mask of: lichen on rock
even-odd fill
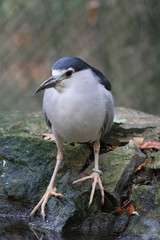
[[[100,156],[99,166],[103,173],[101,178],[104,186],[105,194],[105,203],[102,207],[100,192],[98,188],[96,190],[93,203],[89,209],[88,205],[91,187],[91,181],[72,185],[73,181],[81,177],[91,173],[93,167],[92,150],[91,145],[87,144],[78,144],[72,145],[64,144],[64,157],[56,179],[56,186],[60,192],[64,195],[63,199],[50,198],[46,208],[46,222],[41,218],[39,210],[33,218],[29,217],[30,212],[34,206],[39,200],[44,193],[51,177],[56,161],[57,148],[54,142],[43,139],[40,134],[48,131],[41,113],[24,114],[19,112],[10,114],[0,115],[0,214],[1,218],[10,219],[14,222],[21,221],[29,226],[36,231],[45,235],[47,239],[52,239],[53,233],[58,234],[58,239],[64,239],[72,231],[74,236],[80,236],[84,239],[94,237],[101,240],[105,235],[110,239],[145,239],[151,239],[151,233],[153,229],[153,239],[158,239],[159,234],[160,190],[160,155],[159,151],[143,151],[134,145],[128,144],[129,140],[137,136],[141,136],[146,140],[150,140],[154,139],[159,141],[160,124],[160,118],[130,109],[116,108],[116,113],[117,117],[127,119],[122,125],[114,125],[110,133],[101,139],[102,143],[103,152]],[[129,198],[133,203],[140,216],[130,216],[125,213],[118,215],[113,214],[114,207],[122,207],[125,198]],[[135,174],[135,169],[146,160],[147,157],[151,161],[139,172]],[[106,144],[115,145],[119,146],[115,150],[108,152],[103,151]],[[0,229],[3,233],[3,224]]]

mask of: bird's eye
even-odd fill
[[[68,70],[66,73],[66,77],[70,77],[72,75],[73,71],[72,70]]]

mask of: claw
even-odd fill
[[[92,203],[95,191],[96,185],[97,184],[98,184],[100,189],[102,200],[102,204],[104,204],[104,189],[101,181],[100,176],[98,172],[93,172],[90,176],[84,177],[75,181],[72,183],[73,185],[79,183],[79,182],[83,182],[89,180],[89,179],[93,179],[91,194],[90,193],[89,207]]]
[[[61,198],[64,196],[60,193],[57,193],[57,189],[56,188],[52,189],[48,188],[47,189],[45,193],[41,199],[35,207],[30,214],[30,216],[33,216],[35,213],[39,208],[41,205],[41,214],[43,218],[44,221],[45,218],[45,207],[47,203],[50,196],[55,196],[57,198]]]

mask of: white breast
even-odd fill
[[[57,91],[56,89],[52,88],[46,90],[44,96],[43,106],[47,115],[47,117],[51,123],[55,131],[65,140],[69,142],[82,142],[93,141],[97,139],[99,135],[105,119],[108,103],[113,106],[113,99],[111,93],[105,89],[103,85],[99,84],[95,79],[91,71],[89,70],[85,70],[74,74],[74,77],[63,81],[64,87],[63,85],[62,91]],[[86,71],[90,71],[89,78],[87,76]],[[111,107],[109,105],[109,110]]]

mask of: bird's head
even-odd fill
[[[52,72],[52,76],[50,77],[46,80],[38,87],[34,93],[34,95],[42,90],[44,90],[48,88],[57,87],[61,82],[70,78],[71,78],[74,73],[83,70],[88,69],[90,66],[86,63],[80,59],[76,57],[63,57],[53,65]]]
[[[49,88],[55,87],[56,89],[58,86],[62,86],[66,85],[61,83],[63,82],[64,84],[64,80],[68,80],[73,78],[78,81],[82,79],[84,76],[84,69],[85,71],[85,78],[89,79],[89,78],[94,76],[95,81],[97,81],[105,87],[106,89],[111,90],[111,86],[110,83],[99,70],[91,66],[82,60],[76,57],[63,57],[54,64],[52,68],[52,76],[50,77],[46,80],[38,87],[34,93],[34,95],[42,90]]]

